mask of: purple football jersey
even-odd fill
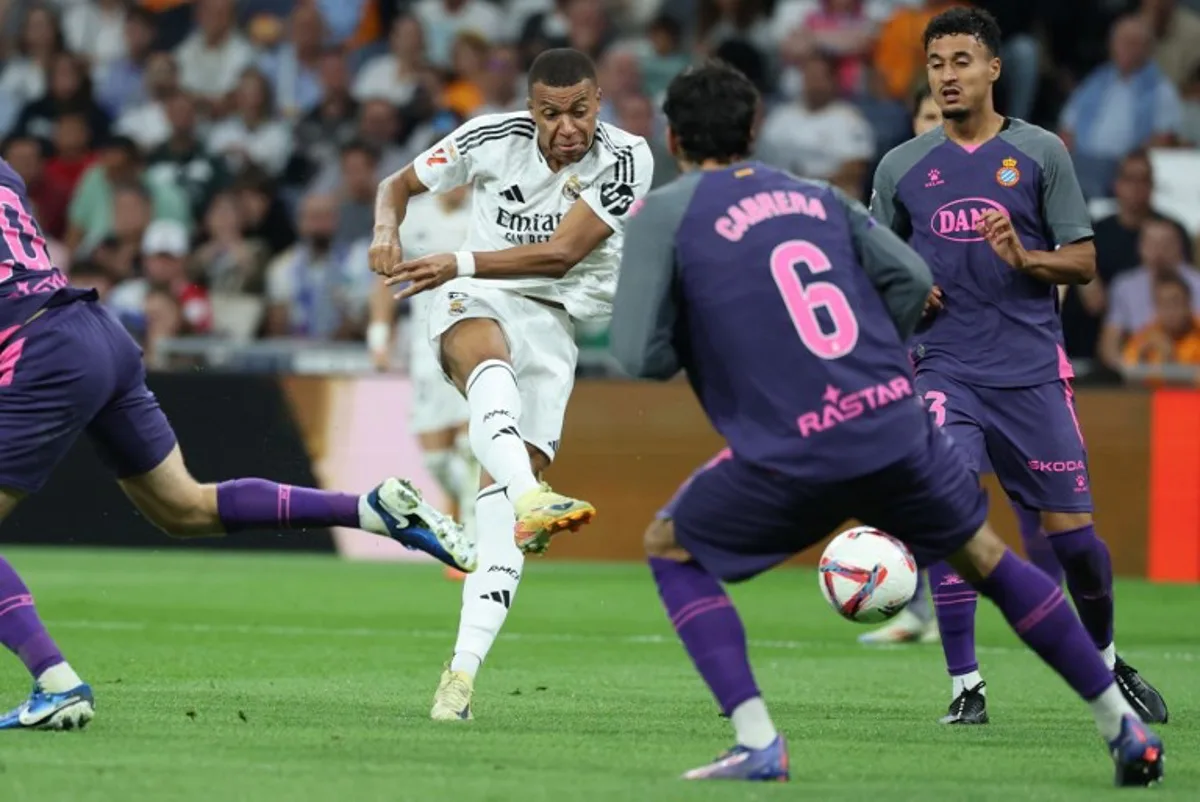
[[[903,458],[926,436],[927,418],[913,391],[911,369],[903,341],[918,318],[932,278],[920,258],[886,227],[876,225],[863,206],[823,183],[806,181],[754,162],[717,170],[696,171],[651,194],[627,227],[610,336],[614,355],[630,375],[667,380],[682,368],[712,423],[741,461],[797,477],[832,481],[866,474]]]
[[[935,284],[942,289],[944,308],[920,325],[910,344],[918,371],[934,370],[970,384],[992,387],[1031,386],[1071,376],[1064,350],[1056,287],[1020,272],[1001,260],[975,228],[985,211],[997,210],[1009,217],[1025,249],[1046,251],[1093,237],[1088,210],[1066,148],[1056,135],[1020,120],[1010,119],[997,137],[971,150],[949,140],[940,126],[894,149],[885,156],[875,174],[871,213],[905,239],[931,266]]]
[[[47,250],[45,237],[32,215],[23,180],[5,161],[0,160],[0,340],[25,323],[43,307],[64,304],[82,297],[96,298],[95,291],[69,287],[66,277],[52,263]]]

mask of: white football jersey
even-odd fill
[[[410,199],[405,217],[400,227],[400,239],[405,260],[438,253],[454,252],[461,249],[467,238],[471,216],[470,201],[453,210],[444,209],[435,195],[427,194]],[[420,293],[411,299],[414,319],[423,319],[430,297],[430,293]]]
[[[468,183],[473,186],[472,221],[465,248],[474,251],[492,251],[548,240],[570,207],[581,199],[614,231],[610,237],[561,278],[475,279],[493,287],[499,286],[521,294],[562,304],[572,317],[582,320],[602,320],[610,317],[620,261],[624,223],[631,208],[644,197],[650,187],[654,161],[645,139],[604,123],[598,123],[592,147],[580,161],[552,173],[537,144],[536,124],[528,111],[481,116],[471,120],[417,158],[413,163],[418,179],[435,194]]]

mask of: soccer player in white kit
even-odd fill
[[[480,116],[464,125],[379,187],[370,267],[394,285],[412,282],[397,295],[404,298],[431,289],[429,333],[448,375],[468,400],[470,446],[484,469],[476,509],[480,567],[464,581],[463,606],[454,655],[438,686],[431,715],[438,720],[470,719],[474,677],[507,615],[523,569],[524,552],[544,552],[554,534],[586,524],[596,512],[590,503],[555,493],[537,478],[556,454],[577,360],[573,320],[604,320],[611,316],[625,218],[649,189],[654,163],[645,140],[597,121],[600,99],[593,62],[578,50],[556,49],[543,52],[528,71],[529,112]],[[402,240],[396,235],[411,196],[428,191],[440,193],[465,184],[473,186],[471,230],[463,250],[400,263]]]
[[[465,400],[447,379],[427,335],[429,295],[424,294],[412,297],[407,338],[394,337],[393,325],[397,306],[390,289],[381,280],[371,302],[371,322],[367,331],[367,339],[377,370],[388,370],[398,340],[407,339],[408,368],[413,390],[410,428],[417,437],[427,471],[457,507],[457,516],[467,535],[474,539],[474,504],[479,478],[479,466],[470,450],[466,434],[468,411]],[[463,186],[442,194],[417,197],[409,205],[400,233],[409,257],[456,250],[466,242],[470,220],[470,187]],[[447,566],[446,573],[455,579],[466,575]]]

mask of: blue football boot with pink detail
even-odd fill
[[[1134,715],[1127,715],[1123,717],[1120,735],[1108,744],[1115,766],[1115,785],[1119,787],[1146,787],[1161,782],[1164,774],[1164,746],[1161,739]]]
[[[783,736],[779,735],[767,748],[755,750],[741,745],[736,745],[710,764],[686,772],[681,778],[687,780],[731,780],[773,782],[787,782],[790,778],[788,752]]]

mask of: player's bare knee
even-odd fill
[[[474,369],[485,361],[496,360],[511,362],[508,344],[500,325],[496,321],[486,318],[473,318],[456,323],[440,337],[441,361],[445,372],[454,382],[461,392],[465,393],[467,380]]]
[[[669,519],[659,519],[654,520],[646,529],[643,540],[646,556],[652,558],[666,559],[682,563],[690,561],[691,557],[676,541],[673,522]]]
[[[991,574],[1007,551],[1007,546],[989,524],[985,523],[975,535],[957,552],[948,559],[949,563],[966,582],[974,584]]]
[[[1093,523],[1092,513],[1082,512],[1056,512],[1044,511],[1039,514],[1043,530],[1050,534],[1060,533],[1082,528]]]

